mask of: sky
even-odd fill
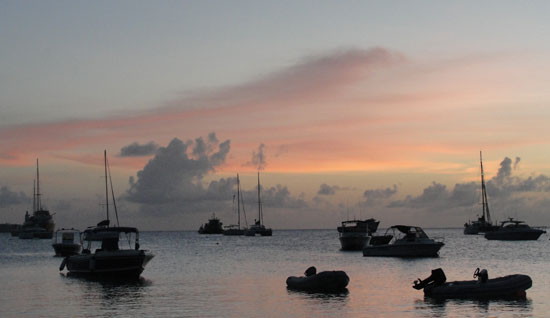
[[[233,199],[239,172],[248,222],[257,217],[257,178],[260,171],[265,224],[276,229],[333,228],[346,219],[375,217],[383,227],[401,223],[430,227],[460,227],[481,212],[479,155],[482,150],[492,219],[520,218],[532,225],[550,225],[547,207],[550,200],[550,106],[550,41],[549,3],[545,1],[467,1],[445,2],[421,1],[105,1],[1,1],[0,12],[0,222],[22,222],[25,211],[32,209],[32,186],[39,157],[42,201],[51,210],[58,226],[83,228],[104,219],[103,151],[107,149],[121,223],[147,230],[195,230],[214,213],[227,225],[237,221]]]

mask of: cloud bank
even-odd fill
[[[3,186],[1,187],[0,188],[0,208],[2,208],[14,205],[22,204],[26,204],[31,202],[31,199],[23,192],[17,192],[13,191],[7,186]]]
[[[151,142],[141,145],[138,142],[134,142],[128,145],[121,148],[119,156],[122,157],[132,157],[149,156],[154,154],[158,148],[158,144],[152,141]]]

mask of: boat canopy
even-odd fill
[[[405,234],[415,234],[416,232],[416,236],[420,238],[426,237],[427,239],[427,236],[421,227],[416,226],[402,225],[395,225],[390,228],[395,229],[396,229]]]
[[[131,227],[93,227],[95,228],[90,228],[84,231],[84,240],[89,241],[101,241],[107,239],[118,239],[120,233],[134,233],[138,234],[137,228]]]

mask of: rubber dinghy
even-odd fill
[[[349,276],[343,271],[324,271],[316,274],[316,268],[312,266],[305,271],[305,276],[299,277],[291,276],[287,278],[286,282],[288,289],[317,292],[331,292],[344,291],[349,282]]]
[[[432,275],[424,280],[418,279],[413,287],[418,290],[423,289],[425,296],[440,299],[522,299],[526,298],[526,290],[532,286],[532,281],[529,276],[520,274],[509,275],[492,279],[488,279],[488,272],[484,269],[480,271],[478,267],[473,276],[478,280],[464,281],[445,282],[446,278],[442,268],[432,270]]]

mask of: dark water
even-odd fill
[[[141,235],[142,248],[149,249],[157,256],[148,264],[140,282],[127,284],[92,282],[63,275],[57,270],[62,259],[54,258],[50,240],[21,240],[0,233],[0,317],[9,317],[500,317],[550,317],[548,296],[550,281],[550,244],[547,233],[537,241],[525,242],[508,242],[488,241],[480,236],[464,236],[460,230],[428,230],[427,235],[446,238],[439,258],[423,259],[367,258],[359,252],[340,252],[337,230],[275,231],[273,237],[249,237],[201,236],[193,232],[146,232]],[[533,287],[527,291],[527,301],[453,301],[436,302],[424,298],[422,292],[410,288],[414,279],[428,276],[432,268],[443,267],[449,280],[471,279],[475,267],[488,268],[490,278],[515,273],[529,274],[533,280]],[[288,275],[301,275],[306,268],[314,264],[319,271],[339,269],[346,271],[351,279],[347,293],[336,295],[311,294],[288,291],[284,283]]]

